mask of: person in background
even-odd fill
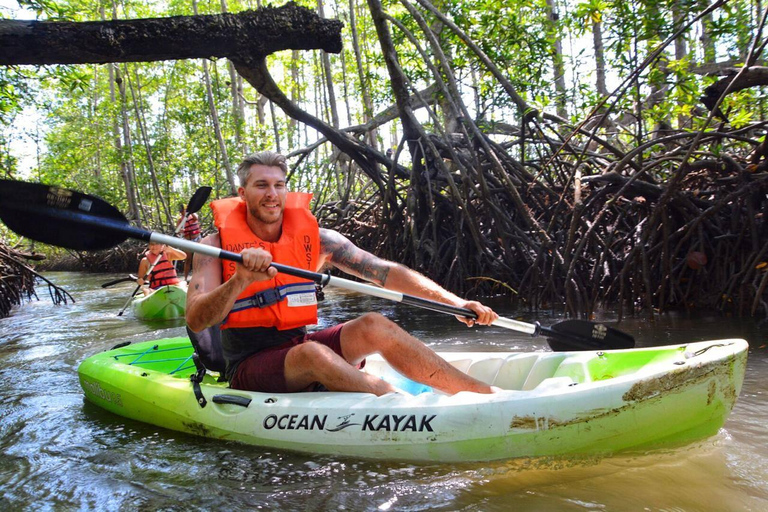
[[[185,260],[187,255],[183,251],[155,242],[150,242],[147,250],[139,265],[137,284],[142,285],[147,284],[150,286],[141,288],[146,296],[153,291],[163,286],[179,284],[179,280],[172,261]]]
[[[196,242],[199,242],[201,238],[201,232],[198,215],[194,213],[186,215],[186,208],[184,204],[180,204],[180,217],[177,223],[177,230],[182,228],[182,235],[185,239]],[[192,266],[191,258],[184,259],[184,266],[183,273],[185,282],[187,280]]]
[[[449,364],[428,347],[381,314],[368,313],[354,320],[307,334],[306,325],[317,324],[317,303],[314,283],[277,272],[271,261],[317,272],[321,267],[331,266],[385,288],[470,309],[478,315],[478,319],[458,318],[467,325],[492,323],[499,317],[492,309],[478,302],[462,300],[421,274],[402,265],[379,258],[359,248],[337,231],[320,228],[309,208],[310,194],[287,192],[287,159],[278,153],[267,151],[248,156],[238,167],[239,196],[211,202],[218,233],[205,237],[201,243],[242,254],[242,264],[198,254],[194,257],[194,270],[188,291],[186,317],[189,328],[195,333],[221,325],[221,342],[226,365],[225,374],[232,388],[273,393],[326,389],[334,391],[366,392],[380,395],[397,391],[390,383],[359,370],[369,355],[379,353],[399,372],[409,378],[450,394],[465,391],[491,393],[498,390],[473,378]]]

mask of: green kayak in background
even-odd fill
[[[271,449],[289,449],[308,453],[429,462],[457,462],[545,456],[570,457],[601,456],[679,446],[717,434],[736,402],[745,374],[748,343],[740,338],[625,350],[561,352],[442,352],[441,356],[464,372],[503,390],[495,394],[459,393],[449,396],[404,378],[378,356],[368,357],[363,371],[386,380],[403,391],[378,397],[372,394],[336,392],[263,393],[235,390],[195,364],[189,338],[176,338],[126,345],[86,358],[77,371],[87,400],[120,416],[208,438],[248,443]]]
[[[186,300],[187,291],[185,287],[174,285],[167,285],[155,290],[149,295],[137,298],[133,301],[132,306],[134,314],[137,318],[151,320],[167,320],[181,318],[185,316]]]

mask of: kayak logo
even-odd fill
[[[607,335],[608,330],[607,327],[601,324],[597,324],[593,327],[592,334],[592,338],[599,340],[604,340]]]
[[[417,420],[417,415],[403,415],[387,414],[381,415],[375,414],[373,415],[366,415],[362,430],[379,431],[406,431],[421,432],[425,431],[434,432],[430,423],[435,419],[436,415],[422,415]]]
[[[311,415],[311,421],[309,415],[288,414],[279,416],[270,413],[263,421],[263,425],[265,429],[270,430],[276,428],[280,430],[325,430],[327,415],[320,416],[318,415]]]
[[[47,195],[47,201],[48,205],[57,208],[64,209],[68,207],[72,198],[73,192],[69,190],[56,187],[49,187]]]
[[[102,400],[112,403],[117,406],[123,407],[122,398],[120,394],[118,393],[106,390],[101,387],[100,383],[83,379],[81,381],[84,391]]]
[[[327,415],[306,415],[290,414],[280,415],[270,414],[264,418],[262,424],[265,429],[270,430],[277,428],[279,430],[325,430],[329,432],[337,432],[353,426],[362,426],[361,431],[383,431],[392,432],[396,431],[403,432],[407,431],[418,432],[434,432],[431,423],[438,415],[424,415],[366,414],[362,423],[352,422],[351,418],[354,414],[347,415],[340,417],[342,421],[332,428],[326,428]]]

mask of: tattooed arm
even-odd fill
[[[329,264],[347,273],[392,290],[473,310],[479,315],[477,322],[485,325],[493,322],[498,316],[493,310],[475,301],[466,301],[449,292],[427,277],[407,267],[378,257],[357,247],[343,235],[331,229],[320,229],[320,264]],[[476,322],[466,318],[459,319],[471,326]]]
[[[320,267],[329,264],[347,273],[386,288],[390,270],[397,266],[395,263],[379,258],[372,254],[357,247],[343,235],[333,230],[320,228]]]
[[[236,299],[251,282],[270,279],[277,273],[271,266],[271,255],[264,250],[250,248],[242,251],[244,262],[236,265],[235,274],[227,282],[222,282],[222,260],[201,254],[195,254],[193,260],[193,277],[188,286],[186,316],[187,323],[192,331],[197,332],[222,322],[232,307]],[[220,248],[220,239],[218,233],[204,238],[201,243]]]

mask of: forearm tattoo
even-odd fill
[[[322,254],[327,254],[331,263],[338,268],[346,272],[382,286],[386,283],[387,277],[391,266],[387,261],[357,247],[345,237],[339,233],[331,230],[321,230],[320,240],[321,244],[320,250]]]

